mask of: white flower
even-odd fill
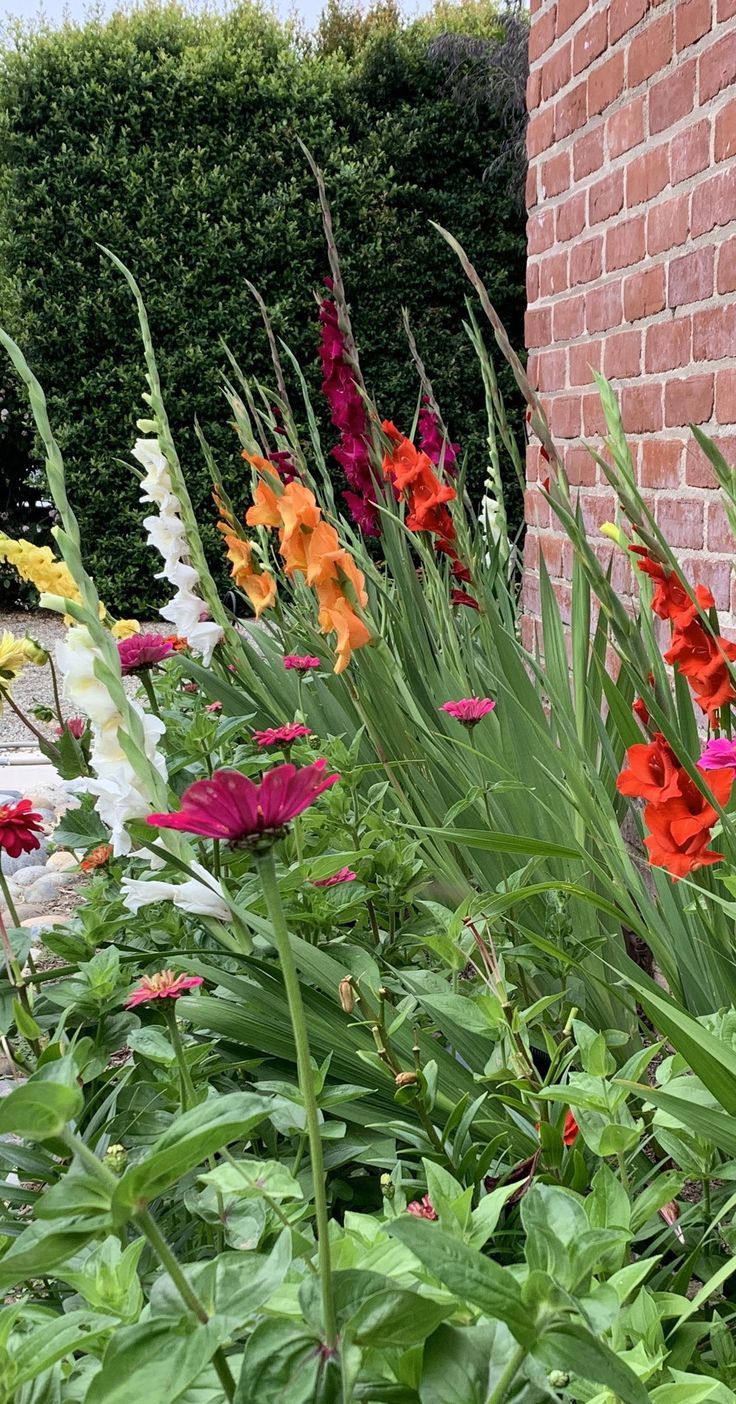
[[[64,639],[56,644],[57,661],[64,680],[63,687],[64,696],[96,726],[105,726],[118,717],[118,712],[105,684],[96,677],[94,667],[100,655],[86,626],[75,625],[67,630]]]
[[[176,908],[189,913],[211,917],[221,920],[229,920],[231,915],[230,908],[225,899],[220,885],[199,863],[192,863],[191,867],[199,874],[198,878],[179,883],[155,880],[144,880],[124,877],[121,884],[124,904],[131,912],[136,913],[143,907],[159,901],[171,900]]]

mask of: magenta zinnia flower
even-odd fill
[[[209,713],[216,714],[221,712],[223,708],[223,705],[221,701],[215,700],[205,706],[205,711]]]
[[[154,814],[147,817],[147,823],[238,844],[256,841],[265,837],[277,838],[286,825],[311,805],[322,792],[330,787],[340,778],[338,774],[325,775],[327,760],[321,759],[300,769],[289,763],[267,770],[259,785],[236,770],[218,770],[208,779],[196,781],[183,792],[181,809],[176,813]]]
[[[279,746],[290,746],[296,740],[313,734],[309,728],[299,723],[293,723],[280,727],[254,731],[252,735],[253,739],[261,749],[267,749]]]
[[[36,834],[43,832],[43,821],[41,815],[33,811],[31,800],[22,799],[13,804],[0,805],[0,850],[6,852],[10,858],[18,858],[22,852],[32,852],[40,847],[40,841]]]
[[[120,640],[117,646],[123,675],[129,675],[143,669],[151,668],[173,653],[173,643],[157,634],[150,633],[146,634],[135,634],[126,639]]]
[[[322,888],[327,888],[335,885],[353,881],[357,879],[357,874],[348,867],[343,867],[331,876],[324,878],[315,880],[311,880],[311,885]]]
[[[321,668],[321,659],[315,656],[305,655],[288,655],[283,658],[284,668],[288,670],[295,670],[299,672],[305,672],[316,669]]]
[[[83,736],[86,729],[86,720],[79,717],[72,717],[65,721],[64,726],[58,725],[56,728],[56,736],[62,737],[67,730],[75,739],[80,740]]]
[[[466,726],[473,726],[494,709],[496,705],[495,701],[489,698],[471,698],[454,701],[448,701],[439,708]]]
[[[433,1206],[429,1195],[425,1194],[421,1201],[415,1201],[407,1205],[407,1212],[419,1217],[433,1221],[437,1220],[438,1216]]]
[[[736,743],[724,737],[712,739],[707,743],[702,754],[697,763],[698,768],[705,771],[732,767],[736,767]]]
[[[144,976],[139,984],[125,1000],[125,1007],[130,1009],[142,1004],[165,998],[177,999],[187,990],[203,984],[203,977],[181,975],[177,976],[173,970],[166,969],[151,976]]]

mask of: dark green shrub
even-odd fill
[[[271,379],[265,336],[244,279],[254,282],[271,308],[277,331],[293,346],[317,392],[315,291],[327,269],[313,180],[295,139],[299,133],[325,170],[366,377],[384,413],[409,426],[418,388],[401,330],[401,305],[407,306],[448,424],[471,450],[476,486],[485,473],[484,418],[474,358],[460,325],[465,283],[452,255],[427,221],[436,219],[456,232],[487,276],[491,292],[517,341],[523,309],[524,246],[521,220],[503,181],[483,183],[482,174],[504,134],[457,103],[428,51],[433,28],[425,21],[402,31],[389,12],[349,47],[328,26],[310,50],[260,11],[246,6],[225,17],[186,16],[174,6],[21,37],[5,58],[0,84],[3,119],[0,140],[0,318],[24,348],[49,397],[52,417],[67,459],[71,490],[100,592],[113,608],[145,614],[158,602],[152,559],[141,537],[135,480],[124,464],[142,407],[143,371],[134,310],[125,284],[97,246],[108,245],[134,270],[146,297],[169,411],[201,520],[211,519],[208,480],[191,427],[197,415],[233,488],[242,469],[218,386],[224,336],[246,369]],[[208,543],[219,564],[213,528]],[[471,6],[474,26],[483,8]]]

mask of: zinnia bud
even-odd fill
[[[380,1186],[383,1197],[389,1200],[393,1200],[395,1193],[395,1186],[390,1173],[383,1173],[380,1178]]]
[[[110,1169],[117,1173],[122,1172],[126,1165],[127,1161],[127,1152],[125,1148],[122,1144],[112,1144],[108,1148],[103,1158],[103,1163]]]
[[[48,661],[49,657],[48,653],[37,641],[27,635],[22,641],[21,645],[24,655],[29,662],[38,666],[44,666]]]
[[[407,1071],[396,1074],[395,1083],[398,1088],[417,1085],[419,1081],[419,1075],[414,1071]]]
[[[355,1003],[355,993],[351,977],[344,977],[339,983],[338,987],[340,1003],[344,1012],[348,1013],[352,1013]]]
[[[630,544],[629,539],[624,531],[617,524],[610,522],[604,522],[600,528],[600,534],[612,541],[623,550],[627,550]]]

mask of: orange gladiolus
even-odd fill
[[[650,744],[635,744],[627,751],[628,767],[618,776],[617,787],[622,793],[647,800],[643,818],[649,833],[645,841],[651,864],[665,868],[674,878],[683,878],[698,868],[721,861],[723,855],[710,849],[711,830],[719,818],[716,809],[679,763],[662,734],[657,733]],[[708,779],[711,795],[723,809],[729,799],[736,771],[730,767],[708,771]]]
[[[259,480],[254,493],[254,503],[246,512],[246,523],[251,526],[263,525],[269,527],[277,527],[282,523],[279,508],[279,499],[269,484]]]
[[[372,640],[368,628],[351,607],[345,597],[337,594],[331,604],[320,607],[318,619],[321,632],[326,634],[334,631],[337,635],[335,649],[337,657],[334,672],[339,675],[347,668],[353,651],[363,647]]]
[[[269,572],[257,569],[254,565],[252,547],[250,543],[226,531],[224,537],[227,547],[228,558],[232,565],[231,575],[237,587],[243,590],[253,607],[257,618],[267,609],[273,607],[277,593],[275,580]]]

